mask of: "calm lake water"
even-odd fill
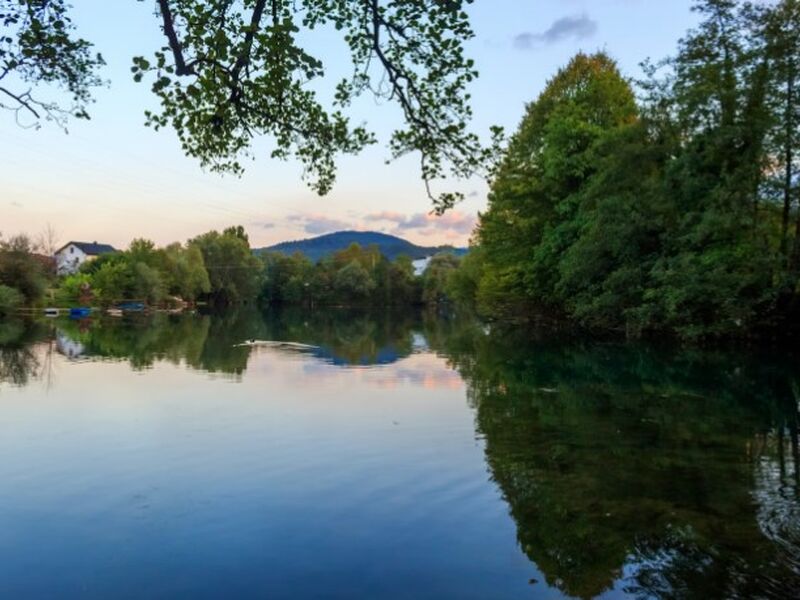
[[[799,360],[781,353],[694,351],[558,339],[465,318],[317,311],[276,313],[238,312],[219,317],[194,315],[0,323],[0,597],[5,598],[680,598],[800,598],[800,481],[798,451]]]

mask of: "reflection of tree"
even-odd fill
[[[363,311],[344,309],[333,309],[312,312],[291,309],[265,314],[265,339],[297,342],[319,347],[316,356],[336,364],[353,365],[364,365],[394,362],[411,353],[413,344],[413,331],[421,326],[416,313],[399,310],[379,311]]]
[[[479,328],[451,323],[449,334],[428,336],[433,346],[446,351],[467,381],[477,413],[477,427],[485,437],[487,461],[517,523],[520,546],[551,583],[570,595],[588,598],[605,591],[620,579],[630,593],[644,597],[749,597],[761,594],[788,597],[800,584],[797,556],[800,540],[783,525],[781,539],[790,536],[789,550],[777,543],[764,523],[793,522],[779,514],[796,514],[799,504],[797,479],[784,478],[786,506],[780,511],[763,510],[753,503],[759,487],[757,471],[771,461],[777,464],[780,444],[761,442],[779,428],[797,430],[797,407],[791,393],[792,366],[769,357],[748,362],[733,355],[697,352],[669,353],[650,348],[595,344],[537,342],[524,333],[497,327],[487,333]]]
[[[245,371],[252,348],[239,344],[250,339],[297,342],[315,347],[314,357],[336,364],[371,364],[389,362],[412,353],[415,332],[423,331],[430,347],[446,357],[466,380],[478,430],[485,438],[487,464],[509,505],[523,551],[541,569],[550,584],[571,595],[588,598],[615,586],[639,597],[791,597],[800,586],[800,474],[798,470],[798,371],[785,355],[742,358],[742,354],[702,351],[671,352],[652,347],[555,340],[496,325],[486,326],[470,318],[386,312],[370,313],[343,310],[262,312],[243,309],[219,315],[156,315],[127,319],[101,319],[82,329],[70,321],[58,322],[65,333],[82,344],[89,355],[128,359],[135,368],[145,368],[160,360],[186,364],[200,370],[239,374]],[[0,355],[0,378],[23,383],[36,370],[35,355]],[[8,324],[0,330],[2,352],[19,351],[43,335]]]
[[[191,365],[203,348],[208,330],[207,318],[190,315],[177,315],[157,314],[127,319],[100,319],[91,321],[89,327],[83,327],[88,321],[59,320],[58,325],[61,334],[67,339],[82,345],[83,355],[128,360],[133,368],[142,369],[150,367],[158,360],[165,360],[175,363],[184,360]]]
[[[251,339],[296,342],[317,346],[314,356],[337,364],[370,364],[392,362],[411,353],[414,327],[419,327],[418,317],[400,312],[380,312],[368,313],[346,310],[329,310],[310,313],[302,310],[262,313],[252,308],[244,308],[213,315],[143,315],[120,319],[109,318],[79,321],[61,320],[58,324],[62,340],[81,345],[81,355],[128,360],[134,369],[150,368],[157,361],[183,362],[198,370],[240,375],[246,370],[251,348],[241,343]]]
[[[207,333],[201,352],[192,360],[186,361],[193,367],[211,372],[219,372],[229,374],[241,375],[246,369],[251,348],[240,345],[245,340],[258,337],[258,333],[263,329],[263,322],[260,313],[253,309],[247,309],[227,311],[219,315],[205,317],[207,324]]]
[[[0,383],[8,382],[14,385],[26,385],[30,379],[40,377],[43,365],[37,351],[36,343],[45,339],[46,333],[46,327],[30,321],[14,320],[10,321],[0,321]]]

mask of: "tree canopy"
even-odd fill
[[[472,115],[467,87],[478,74],[473,61],[465,56],[464,43],[474,36],[466,9],[472,0],[244,0],[240,2],[201,0],[156,0],[156,15],[166,43],[149,57],[134,56],[131,70],[136,81],[149,80],[161,109],[145,113],[147,123],[156,128],[170,126],[175,130],[184,152],[211,170],[242,173],[242,158],[252,155],[253,140],[265,135],[273,140],[272,158],[298,158],[312,188],[323,195],[334,185],[336,155],[357,153],[377,140],[361,119],[348,115],[348,106],[364,93],[399,106],[405,121],[392,133],[389,145],[393,159],[415,152],[420,156],[421,174],[436,208],[442,211],[462,197],[448,191],[435,195],[430,185],[434,179],[486,173],[492,153],[469,128]],[[0,0],[0,93],[7,99],[0,105],[33,120],[52,119],[64,126],[67,116],[87,118],[92,88],[102,83],[98,73],[104,61],[88,41],[77,35],[65,0]],[[326,29],[338,32],[351,56],[353,75],[331,84],[333,101],[321,101],[316,83],[328,79],[322,58],[313,54],[300,42]],[[40,99],[31,88],[48,83],[68,90],[72,103],[66,106]]]
[[[702,22],[679,42],[677,55],[664,63],[666,70],[647,65],[647,79],[633,88],[606,54],[578,55],[550,81],[541,96],[529,106],[492,183],[488,209],[481,216],[475,242],[480,250],[456,279],[458,296],[470,295],[484,312],[513,315],[536,313],[564,317],[589,328],[621,331],[633,335],[665,330],[690,338],[749,334],[792,326],[800,309],[800,215],[798,126],[800,111],[797,92],[800,39],[800,1],[790,0],[758,5],[734,0],[698,0],[695,5]]]

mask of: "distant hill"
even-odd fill
[[[376,232],[354,231],[341,231],[303,240],[283,242],[269,247],[253,250],[257,253],[268,252],[279,252],[289,255],[299,252],[305,255],[311,260],[315,262],[349,246],[353,243],[357,243],[363,247],[377,245],[383,255],[392,261],[402,254],[414,260],[428,257],[440,252],[451,252],[460,256],[467,252],[467,248],[455,248],[451,246],[439,246],[429,247],[419,246],[401,238],[392,235]]]

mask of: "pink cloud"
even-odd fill
[[[310,214],[297,214],[288,216],[287,220],[302,227],[306,233],[317,235],[347,229],[353,228],[351,223],[321,214],[312,213]]]
[[[407,216],[400,213],[388,211],[366,215],[365,220],[370,222],[381,221],[394,223],[397,232],[415,230],[420,234],[443,233],[449,232],[462,235],[468,235],[474,229],[477,219],[475,215],[463,213],[456,210],[452,210],[440,216],[429,213],[417,213]]]

